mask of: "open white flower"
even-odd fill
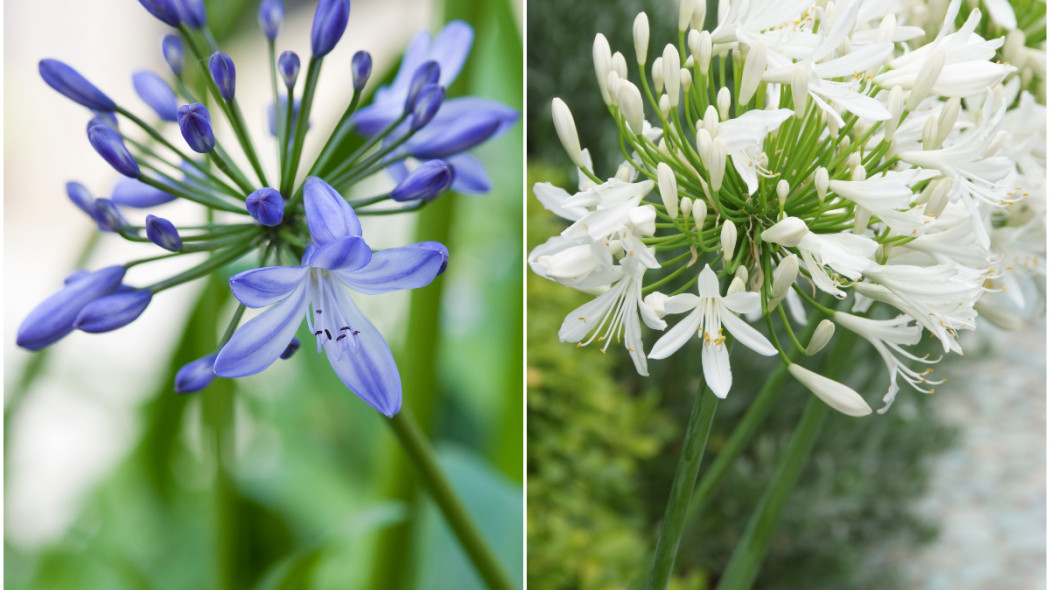
[[[737,341],[758,353],[767,356],[775,355],[777,351],[765,337],[735,314],[757,311],[761,306],[759,295],[753,292],[737,292],[721,297],[717,276],[707,264],[698,279],[698,296],[686,293],[673,296],[664,302],[664,308],[669,313],[691,312],[656,342],[649,356],[654,359],[666,358],[681,348],[693,334],[703,339],[702,358],[703,371],[707,385],[719,398],[725,398],[731,386],[732,380],[728,351],[725,345],[726,338],[723,334],[723,325]]]

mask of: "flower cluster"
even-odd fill
[[[175,391],[186,393],[202,390],[216,377],[239,377],[258,373],[300,347],[294,335],[303,317],[337,375],[356,394],[387,417],[399,412],[402,388],[395,360],[382,335],[356,305],[349,292],[369,295],[424,287],[445,270],[449,254],[442,244],[430,242],[374,251],[363,238],[359,216],[391,214],[419,210],[448,190],[482,193],[491,187],[483,165],[467,151],[509,130],[519,113],[497,102],[476,97],[446,99],[445,92],[466,62],[474,32],[465,22],[451,22],[433,39],[425,31],[414,36],[392,84],[378,89],[371,105],[359,105],[373,66],[369,52],[357,51],[350,64],[354,93],[316,160],[300,175],[303,146],[323,61],[340,40],[349,22],[350,0],[319,0],[314,17],[304,83],[298,85],[301,59],[292,51],[276,54],[276,41],[285,13],[280,0],[262,0],[257,16],[268,45],[272,93],[271,132],[277,142],[279,171],[269,181],[237,102],[237,73],[233,59],[219,50],[208,26],[203,0],[139,0],[148,13],[180,32],[165,36],[160,47],[171,76],[143,70],[132,75],[134,90],[160,122],[152,126],[107,96],[71,67],[53,58],[40,61],[39,72],[48,86],[94,113],[87,127],[88,140],[101,157],[124,177],[107,198],[95,198],[83,184],[69,182],[67,196],[103,230],[133,242],[151,242],[168,252],[91,272],[75,271],[61,289],[36,307],[18,328],[17,345],[32,351],[48,347],[74,330],[101,332],[117,329],[140,317],[158,292],[218,272],[231,263],[256,254],[258,267],[229,278],[238,307],[216,352],[187,365],[176,376]],[[124,282],[135,266],[174,259],[205,252],[207,259],[162,281],[138,288]],[[180,198],[203,206],[202,220],[180,226],[151,213],[138,226],[126,219]],[[354,200],[346,198],[360,181],[387,170],[396,185],[386,193]],[[216,138],[214,127],[220,116],[229,126],[244,157],[239,163]],[[165,137],[167,124],[177,128],[185,147]],[[355,133],[359,148],[347,158],[342,150]],[[245,308],[269,308],[241,325]],[[195,81],[188,70],[194,62],[201,68]]]
[[[694,335],[702,341],[701,364],[706,383],[717,396],[725,398],[732,385],[728,346],[732,340],[763,356],[779,355],[792,376],[836,409],[852,416],[872,411],[859,393],[795,363],[792,357],[819,352],[840,328],[865,338],[883,359],[890,377],[883,410],[891,404],[902,381],[918,391],[934,392],[929,358],[913,351],[924,330],[947,352],[962,353],[957,333],[975,328],[979,316],[1003,327],[1017,327],[1028,313],[1041,311],[1040,288],[1045,276],[1045,109],[1023,86],[1017,68],[996,58],[1005,38],[987,40],[975,33],[982,17],[978,8],[957,21],[962,0],[953,0],[932,31],[905,4],[795,0],[784,2],[722,1],[715,19],[707,19],[705,1],[681,0],[678,44],[668,44],[650,61],[649,21],[643,12],[634,20],[634,65],[599,33],[592,48],[599,90],[619,130],[624,161],[610,179],[599,178],[580,143],[569,107],[558,98],[552,103],[558,137],[580,174],[574,194],[545,182],[533,187],[539,202],[572,225],[529,253],[529,265],[537,275],[597,296],[565,317],[559,339],[586,345],[598,339],[604,352],[613,340],[624,345],[639,374],[648,375],[648,360],[669,358]],[[662,333],[646,353],[641,323]],[[794,330],[808,322],[813,333],[810,343],[799,342]],[[792,342],[781,344],[776,324],[781,324]],[[765,335],[748,322],[765,323]]]

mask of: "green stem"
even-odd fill
[[[667,587],[671,574],[685,522],[685,512],[702,460],[718,399],[708,388],[702,386],[694,402],[678,464],[653,558],[652,568],[646,586],[646,590],[661,590]]]
[[[499,563],[442,471],[425,436],[407,408],[403,407],[389,422],[402,447],[417,469],[419,475],[478,572],[490,589],[511,590],[515,588]]]
[[[236,567],[237,536],[233,500],[233,483],[231,472],[233,462],[234,418],[234,406],[232,381],[218,379],[202,396],[202,434],[205,453],[211,458],[214,477],[212,503],[216,559],[218,563],[215,587],[222,590],[233,590],[238,587]]]

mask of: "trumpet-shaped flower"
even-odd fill
[[[302,265],[294,267],[269,267],[250,270],[231,277],[230,282],[235,297],[248,307],[273,306],[239,328],[215,359],[215,373],[222,377],[239,377],[258,373],[278,359],[285,350],[305,315],[310,329],[317,339],[318,352],[324,351],[333,368],[344,384],[367,403],[388,417],[397,413],[401,404],[401,385],[398,370],[389,347],[380,333],[355,304],[347,289],[366,294],[377,294],[426,286],[443,270],[448,250],[435,243],[424,243],[374,252],[365,243],[357,217],[350,205],[325,182],[317,178],[309,178],[304,191],[307,224],[313,242],[304,255]]]
[[[756,312],[761,306],[759,294],[754,292],[736,292],[723,297],[720,293],[717,276],[706,264],[698,279],[698,295],[684,293],[671,297],[663,303],[667,313],[691,312],[656,342],[649,356],[655,359],[666,358],[682,347],[694,334],[703,340],[702,357],[703,373],[708,386],[719,398],[725,398],[732,384],[732,377],[723,325],[737,341],[758,353],[768,357],[776,354],[776,350],[764,336],[735,314]]]

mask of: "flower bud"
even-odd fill
[[[96,214],[96,209],[95,200],[88,189],[83,184],[76,182],[68,182],[66,185],[66,192],[71,201],[81,210],[93,218]]]
[[[814,177],[814,184],[818,197],[819,202],[823,204],[825,198],[829,187],[829,174],[826,168],[821,166],[817,168]]]
[[[420,160],[439,159],[446,158],[470,149],[492,137],[500,127],[501,121],[499,116],[490,112],[471,112],[459,117],[450,131],[442,135],[431,137],[412,148],[412,156]]]
[[[735,225],[728,218],[723,225],[720,236],[720,241],[724,256],[724,260],[729,261],[734,256],[738,235],[738,231]]]
[[[112,266],[94,272],[81,274],[67,281],[63,288],[50,296],[32,310],[19,327],[16,339],[17,345],[27,350],[36,351],[56,342],[73,330],[75,318],[88,303],[115,292],[119,288],[125,272],[124,266]]]
[[[67,98],[90,109],[103,112],[112,112],[116,110],[116,104],[75,70],[61,61],[50,59],[44,59],[39,62],[38,69],[43,80],[55,90]]]
[[[656,291],[647,294],[643,300],[643,304],[650,308],[657,316],[658,318],[663,319],[667,314],[665,306],[665,302],[670,298],[665,294]]]
[[[126,147],[119,133],[108,126],[102,125],[96,125],[88,128],[88,139],[92,146],[101,157],[115,169],[123,175],[134,178],[140,175],[139,166]]]
[[[949,191],[952,183],[950,179],[946,177],[941,177],[931,182],[923,192],[929,191],[928,195],[927,204],[924,213],[934,217],[939,217],[946,207],[949,201]]]
[[[621,52],[615,52],[612,56],[610,63],[610,71],[614,72],[622,79],[626,79],[628,74],[627,64],[626,59]]]
[[[953,97],[948,99],[942,109],[938,119],[935,145],[940,146],[948,136],[954,128],[960,111],[960,98]]]
[[[713,45],[709,31],[703,30],[699,35],[697,56],[696,60],[700,68],[701,75],[707,76],[709,72],[713,50]]]
[[[178,123],[182,135],[191,149],[198,153],[208,153],[215,147],[215,139],[211,125],[210,115],[206,107],[198,102],[178,107]]]
[[[692,75],[689,69],[685,67],[680,69],[679,76],[683,92],[687,93],[690,91],[692,84]]]
[[[552,102],[552,113],[556,131],[564,149],[572,161],[577,167],[582,169],[586,168],[580,146],[576,128],[571,112],[562,99],[555,97]]]
[[[161,77],[150,71],[140,71],[133,74],[132,79],[134,88],[139,97],[164,121],[177,122],[177,114],[178,102],[175,93]]]
[[[690,56],[693,60],[694,65],[700,62],[699,50],[700,48],[700,30],[697,29],[693,29],[688,32],[686,39],[687,39],[687,48],[690,52]]]
[[[404,108],[405,113],[411,113],[414,107],[420,93],[424,88],[433,84],[437,84],[440,78],[440,65],[435,61],[427,61],[418,67],[413,74],[406,97]]]
[[[794,283],[799,271],[799,263],[796,255],[791,254],[781,260],[773,272],[771,292],[772,300],[769,308],[773,307],[787,295],[791,287]]]
[[[433,118],[441,107],[445,97],[445,88],[437,84],[431,84],[426,87],[420,92],[413,110],[411,120],[411,129],[414,131],[420,129],[428,124]]]
[[[114,203],[109,199],[103,198],[95,199],[95,209],[93,217],[102,230],[107,231],[118,232],[125,227],[127,223]]]
[[[797,247],[803,238],[809,233],[809,229],[804,221],[796,217],[785,217],[785,218],[766,229],[761,232],[760,239],[764,241],[778,244],[787,247]]]
[[[88,303],[76,317],[73,324],[74,328],[91,333],[98,333],[111,331],[126,325],[139,317],[151,302],[152,292],[145,289],[109,295]]]
[[[756,42],[751,46],[744,63],[743,73],[741,77],[740,88],[738,96],[738,104],[743,105],[747,105],[751,100],[757,90],[766,67],[767,57],[767,50],[765,44],[761,42]]]
[[[300,70],[300,60],[296,53],[289,51],[283,51],[278,59],[277,69],[285,83],[286,86],[289,90],[295,86]]]
[[[280,358],[283,360],[287,360],[291,358],[299,348],[300,348],[301,344],[298,338],[293,337],[283,352],[281,353]]]
[[[372,69],[372,58],[369,52],[361,50],[355,53],[351,61],[351,69],[354,92],[360,92],[365,86],[370,76]]]
[[[670,103],[672,109],[678,105],[681,86],[680,72],[681,64],[681,59],[676,47],[671,44],[667,44],[664,49],[662,57],[664,82],[665,91]]]
[[[659,102],[659,108],[662,115],[664,119],[668,118],[671,108],[671,103],[669,98],[667,94],[661,94]],[[665,152],[667,148],[663,148]]]
[[[658,94],[662,92],[664,88],[663,65],[663,60],[661,56],[654,59],[651,70],[651,78],[652,76],[654,86],[653,91]]]
[[[734,274],[735,275],[726,291],[726,297],[739,293],[742,293],[746,291],[745,283],[746,279],[740,276],[741,270],[745,278],[747,273],[746,269],[741,265]]]
[[[800,64],[796,64],[792,71],[790,84],[795,118],[796,117],[800,119],[805,115],[808,98],[809,73],[807,69]]]
[[[611,68],[611,63],[612,59],[610,46],[604,35],[598,33],[595,37],[592,47],[592,57],[596,76],[603,100],[606,104],[610,103],[611,98],[606,85],[608,74]]]
[[[139,0],[139,3],[152,15],[166,24],[173,27],[179,27],[181,20],[178,8],[172,0]]]
[[[645,12],[640,12],[635,18],[633,26],[633,36],[637,62],[640,65],[644,65],[647,60],[647,52],[649,40],[649,22]]]
[[[174,75],[177,77],[182,75],[183,67],[183,49],[181,41],[176,35],[167,35],[163,38],[161,47],[163,57]]]
[[[938,79],[945,64],[946,56],[943,48],[936,48],[927,58],[920,68],[905,104],[908,111],[913,110],[928,96]]]
[[[678,193],[676,176],[670,166],[661,161],[657,166],[657,172],[658,186],[662,201],[668,214],[673,218],[678,217]]]
[[[279,191],[269,187],[263,187],[251,193],[246,199],[245,206],[251,217],[261,224],[268,227],[279,226],[283,219],[285,205],[284,200]]]
[[[609,93],[611,102],[608,104],[611,106],[618,106],[618,90],[621,80],[620,75],[615,71],[610,71],[607,77],[606,87]]]
[[[694,6],[695,6],[694,0],[680,0],[679,5],[679,11],[678,28],[679,32],[683,32],[688,29],[693,15]]]
[[[708,211],[706,202],[702,199],[697,199],[692,205],[691,213],[693,218],[695,227],[699,231],[703,231],[704,224]]]
[[[690,25],[692,29],[699,30],[703,29],[705,24],[707,4],[707,0],[693,0],[694,5],[690,21]]]
[[[182,241],[177,230],[171,222],[163,218],[157,217],[153,215],[147,215],[146,220],[146,235],[149,240],[160,247],[173,252],[178,252],[182,246]]]
[[[716,104],[720,120],[724,121],[729,119],[729,109],[732,103],[732,98],[730,92],[727,87],[721,87],[717,93],[716,98]]]
[[[817,326],[811,339],[805,351],[806,356],[812,356],[818,353],[826,346],[833,336],[835,331],[835,324],[831,321],[827,319],[823,319]]]
[[[175,377],[174,388],[175,393],[184,394],[197,392],[209,385],[216,376],[214,372],[214,364],[217,354],[212,354],[191,362],[180,368]]]
[[[846,415],[857,417],[869,415],[872,410],[860,395],[854,390],[843,384],[813,372],[793,363],[788,365],[788,371],[799,382],[832,408]]]
[[[987,158],[994,156],[1010,136],[1010,132],[1003,130],[999,130],[988,145],[984,153],[984,157]]]
[[[138,208],[148,208],[173,201],[176,197],[159,189],[132,178],[121,178],[115,185],[110,197],[113,202],[122,206]]]
[[[680,199],[679,206],[679,210],[682,216],[686,218],[690,217],[692,212],[693,204],[693,200],[689,197],[685,196]]]
[[[447,163],[439,159],[433,159],[422,164],[411,171],[389,194],[392,199],[399,202],[415,201],[430,202],[449,188],[453,180],[453,170]]]
[[[712,191],[717,191],[721,188],[724,178],[727,154],[724,139],[717,137],[711,142],[711,157],[709,163],[709,171]]]
[[[206,15],[203,0],[172,0],[182,21],[191,28],[197,30],[201,29],[206,23]]]
[[[345,31],[348,21],[350,9],[350,0],[320,0],[315,13],[311,34],[311,46],[313,56],[319,58],[328,54],[336,45]]]
[[[643,131],[644,113],[643,101],[639,89],[632,83],[626,80],[622,80],[617,89],[617,102],[621,112],[630,130],[637,135],[641,135]]]
[[[884,138],[889,141],[893,139],[895,135],[903,109],[904,98],[901,86],[894,86],[889,93],[887,106],[890,113],[890,118],[883,123],[884,127]]]
[[[271,42],[275,40],[277,36],[284,18],[284,7],[281,0],[262,0],[259,7],[258,16],[258,20],[266,38]]]
[[[790,188],[786,180],[779,180],[776,187],[776,192],[778,199],[779,204],[781,211],[784,208],[788,194],[789,194]]]
[[[208,66],[211,77],[218,89],[220,96],[226,101],[232,101],[235,95],[236,79],[236,71],[233,60],[229,56],[224,53],[216,51],[209,59]]]

